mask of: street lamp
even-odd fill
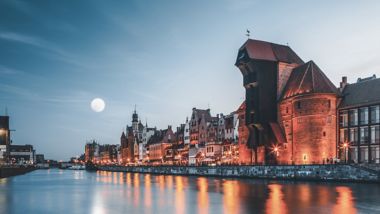
[[[347,143],[349,142],[345,142],[344,144],[343,142],[344,153],[345,163],[347,163],[347,149],[349,144]]]

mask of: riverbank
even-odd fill
[[[202,166],[198,167],[192,166],[98,166],[98,170],[120,172],[146,173],[155,174],[175,175],[194,176],[232,177],[249,178],[275,179],[284,180],[336,181],[351,182],[372,182],[380,183],[380,179],[379,172],[358,166],[350,165],[278,165],[276,166]]]
[[[36,169],[35,167],[30,167],[32,166],[26,167],[20,167],[12,166],[8,166],[6,167],[0,167],[0,178],[4,178],[8,177],[13,176],[24,174],[32,171]]]

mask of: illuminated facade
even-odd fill
[[[329,161],[336,157],[336,111],[338,90],[318,67],[315,63],[311,61],[306,63],[288,46],[250,39],[239,49],[236,65],[240,70],[243,76],[243,84],[246,90],[246,101],[245,122],[249,131],[247,144],[254,152],[253,160],[257,164],[271,164],[275,163],[288,164],[321,164]]]

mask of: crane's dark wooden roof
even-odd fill
[[[338,95],[340,93],[336,87],[329,79],[313,61],[310,61],[306,63],[295,68],[292,72],[283,91],[281,98],[284,99],[304,94],[317,93],[329,93]]]
[[[250,59],[262,60],[280,62],[302,64],[304,63],[302,59],[288,46],[258,40],[248,39],[239,50],[238,58],[236,64],[238,64],[239,59],[241,55],[245,50]]]

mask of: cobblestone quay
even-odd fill
[[[163,174],[178,175],[201,176],[228,177],[254,178],[273,179],[296,180],[306,180],[329,181],[345,181],[368,182],[380,182],[379,172],[364,167],[353,165],[278,165],[274,166],[196,166],[198,167],[192,166],[99,166],[98,169],[106,171],[129,172],[140,173]]]

